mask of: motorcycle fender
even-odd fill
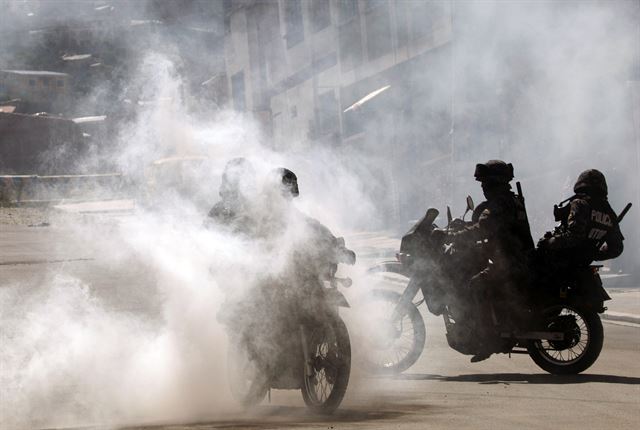
[[[377,264],[368,269],[366,272],[370,274],[375,273],[393,273],[405,276],[408,276],[405,269],[402,264],[398,261],[390,260],[392,261],[384,261]]]
[[[594,268],[590,270],[586,270],[579,273],[577,281],[579,286],[577,293],[572,299],[571,301],[578,305],[593,309],[597,312],[604,312],[604,301],[610,300],[610,297],[604,288],[600,276]]]
[[[350,308],[350,306],[344,295],[341,292],[334,288],[330,288],[325,290],[325,300],[328,304],[340,307]]]

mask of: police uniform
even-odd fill
[[[575,196],[571,198],[568,210],[560,219],[561,224],[554,234],[541,240],[539,247],[553,254],[557,264],[561,264],[558,260],[567,265],[578,266],[585,266],[596,260],[605,260],[618,257],[623,251],[623,237],[619,227],[617,216],[611,207],[607,199],[607,188],[604,176],[601,172],[593,169],[584,172],[580,175],[574,188]]]
[[[243,158],[237,158],[230,160],[226,165],[222,177],[219,192],[221,200],[214,205],[208,213],[207,218],[204,222],[204,227],[211,227],[213,226],[224,227],[235,233],[240,233],[249,234],[254,228],[255,222],[250,215],[250,203],[245,193],[255,186],[255,172],[253,167],[249,161]]]
[[[469,284],[471,294],[474,299],[481,330],[493,324],[487,303],[492,302],[498,310],[497,315],[505,315],[509,309],[526,302],[530,269],[530,261],[534,247],[527,216],[523,201],[511,191],[509,183],[513,178],[513,166],[499,160],[492,160],[486,163],[476,165],[475,179],[481,181],[486,200],[479,205],[474,212],[471,225],[458,232],[447,234],[454,244],[465,245],[481,242],[484,261],[491,260],[493,264],[489,264],[472,278]],[[481,361],[500,348],[487,344],[481,352],[472,358],[472,361]]]

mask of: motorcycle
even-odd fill
[[[313,268],[299,285],[264,283],[247,302],[226,313],[231,314],[223,318],[228,325],[237,329],[230,333],[230,346],[228,356],[229,382],[232,394],[239,403],[245,407],[257,406],[272,389],[300,389],[305,405],[315,413],[330,414],[340,405],[346,391],[350,375],[351,349],[348,331],[339,314],[339,307],[349,307],[347,300],[337,286],[350,287],[350,278],[337,278],[336,274],[339,263],[355,265],[355,253],[345,247],[344,238],[334,238],[329,232],[328,242],[332,245],[314,257]],[[255,315],[264,315],[265,306],[270,317],[260,318]]]
[[[456,249],[455,245],[438,243],[431,238],[431,232],[438,227],[434,224],[439,212],[431,207],[422,219],[403,237],[396,261],[387,261],[370,268],[369,273],[395,274],[409,280],[402,294],[386,289],[373,290],[370,301],[388,310],[375,327],[377,344],[371,352],[368,365],[372,370],[382,373],[400,373],[412,366],[419,359],[425,344],[425,325],[417,306],[425,302],[430,313],[444,318],[447,342],[452,349],[467,355],[482,354],[490,344],[492,353],[528,354],[539,367],[552,374],[577,374],[587,369],[597,360],[603,345],[603,328],[599,314],[605,311],[604,301],[611,299],[603,288],[599,273],[600,266],[576,267],[560,278],[548,279],[543,275],[544,267],[535,266],[533,275],[535,289],[525,302],[500,307],[490,300],[486,305],[489,311],[490,321],[486,322],[478,312],[468,290],[468,283],[472,276],[491,263],[483,259],[478,249],[483,243]],[[448,222],[447,228],[454,231],[467,225],[464,216],[474,209],[473,200],[467,196],[467,209],[461,219],[452,219],[450,209],[447,210]],[[630,207],[630,203],[618,217],[620,222]],[[518,197],[524,201],[518,182]],[[424,298],[414,302],[419,291]]]

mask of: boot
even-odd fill
[[[473,363],[479,362],[487,359],[493,354],[490,352],[481,352],[471,357],[470,362]]]

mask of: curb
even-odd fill
[[[608,311],[600,315],[605,320],[615,321],[619,321],[637,324],[640,324],[640,316],[632,314],[623,313],[617,312],[610,312]]]

